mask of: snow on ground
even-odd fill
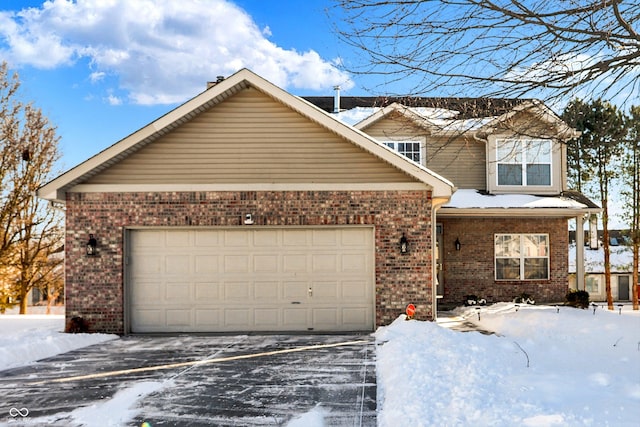
[[[514,304],[502,303],[480,309],[480,321],[476,308],[458,309],[456,314],[484,329],[495,331],[497,335],[485,335],[475,332],[463,333],[450,330],[431,322],[405,321],[403,316],[390,325],[377,331],[378,420],[380,426],[395,426],[401,419],[405,425],[422,426],[501,426],[512,425],[537,426],[640,426],[640,313],[627,305],[620,314],[602,308],[583,310],[566,307],[528,306],[516,308]]]
[[[626,304],[620,314],[602,308],[583,310],[565,307],[535,306],[517,307],[513,304],[503,303],[481,308],[479,315],[475,308],[457,309],[456,315],[496,334],[487,336],[476,332],[456,332],[433,322],[405,321],[403,315],[392,324],[377,331],[378,423],[381,427],[402,425],[423,426],[502,426],[511,425],[536,426],[638,426],[640,418],[640,313]],[[0,315],[0,370],[31,363],[35,360],[118,337],[104,334],[63,334],[64,320],[61,315]],[[119,391],[112,399],[82,408],[70,414],[74,421],[87,425],[108,413],[126,425],[133,417],[136,401],[161,387],[163,383],[145,381]],[[317,407],[293,421],[289,425],[323,426],[323,408]]]
[[[53,356],[90,345],[118,338],[116,335],[104,334],[64,334],[65,319],[63,314],[48,315],[44,314],[29,314],[25,315],[11,314],[0,315],[0,370],[8,369],[27,365],[35,361]],[[39,312],[38,308],[30,308],[31,312]]]

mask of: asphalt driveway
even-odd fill
[[[85,422],[78,414],[78,409],[102,407],[101,418],[117,413],[123,397],[125,407],[135,411],[127,425],[176,426],[219,425],[223,426],[284,425],[306,414],[320,412],[325,425],[348,426],[375,426],[376,420],[375,348],[373,337],[366,335],[254,335],[208,336],[180,335],[176,336],[131,336],[60,355],[29,366],[0,372],[0,425],[92,425],[91,420]],[[95,425],[118,425],[117,421],[95,420]],[[21,414],[16,410],[28,409],[28,415]],[[128,390],[134,394],[122,395]]]

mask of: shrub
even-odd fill
[[[587,308],[589,304],[589,292],[582,290],[570,290],[566,295],[566,305],[581,308]]]
[[[513,300],[514,303],[518,303],[534,305],[535,301],[532,297],[532,296],[526,293],[522,293],[521,295],[515,297]]]

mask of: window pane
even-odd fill
[[[520,235],[496,235],[495,243],[495,247],[496,257],[520,257]]]
[[[522,185],[522,166],[518,164],[498,164],[498,185]]]
[[[527,185],[544,185],[546,186],[551,185],[551,168],[549,164],[527,164]]]
[[[551,163],[551,141],[547,140],[533,140],[525,142],[526,160],[527,163]]]
[[[525,258],[524,263],[524,280],[534,280],[539,279],[544,280],[548,279],[548,258]]]
[[[497,140],[497,162],[502,163],[522,163],[522,151],[521,141],[511,139],[513,140]]]
[[[531,257],[548,257],[548,250],[547,235],[523,235],[523,240],[524,256]]]
[[[598,294],[599,292],[599,281],[597,277],[593,276],[586,276],[585,281],[585,290],[591,294]]]
[[[520,270],[519,259],[501,258],[503,259],[496,259],[496,280],[520,280]]]

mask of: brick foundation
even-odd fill
[[[80,316],[88,322],[91,331],[121,334],[126,333],[124,323],[124,239],[126,227],[139,226],[164,227],[179,226],[242,227],[245,213],[253,213],[256,226],[340,226],[354,224],[375,225],[375,251],[376,325],[388,324],[403,312],[406,304],[411,302],[417,305],[417,319],[432,320],[431,255],[431,199],[428,191],[285,191],[279,192],[198,192],[134,193],[68,193],[66,208],[66,318]],[[86,245],[90,233],[94,234],[98,242],[97,256],[86,256]],[[410,243],[410,253],[399,254],[399,240],[404,232]]]

